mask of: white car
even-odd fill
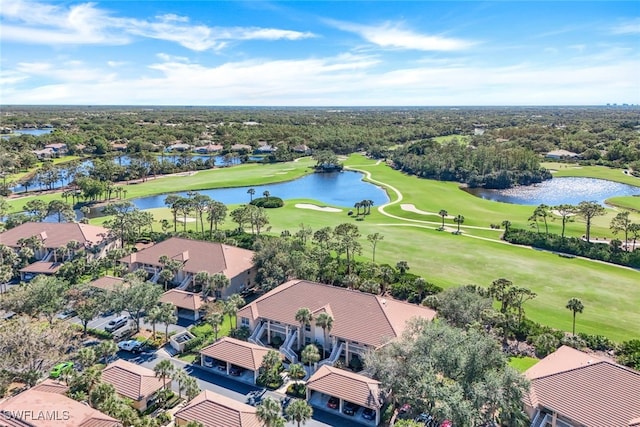
[[[135,340],[128,340],[126,341],[122,341],[117,344],[119,349],[121,350],[133,352],[133,353],[137,353],[141,351],[143,346],[143,343],[139,341]]]

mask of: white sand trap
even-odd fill
[[[196,222],[196,218],[188,217],[186,219],[184,218],[176,218],[177,223],[178,222],[187,223]]]
[[[289,172],[278,172],[275,174],[280,175],[286,174]]]
[[[295,205],[296,208],[307,209],[326,212],[342,212],[342,209],[334,208],[333,207],[321,206],[314,205],[312,204],[301,203]]]
[[[411,212],[424,215],[432,215],[440,217],[439,213],[423,211],[418,209],[412,204],[401,204],[401,209],[405,211]],[[444,218],[454,218],[454,216],[450,215],[448,215]]]
[[[550,212],[555,215],[560,217],[563,215],[557,210],[553,210]],[[578,215],[574,213],[570,213],[565,216],[570,217],[572,217]]]

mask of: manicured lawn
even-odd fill
[[[521,357],[511,357],[509,360],[509,365],[513,368],[522,373],[540,361],[538,359],[526,356]]]
[[[579,166],[568,164],[553,162],[544,162],[541,166],[554,171],[552,176],[563,177],[586,177],[603,179],[623,183],[640,187],[640,178],[624,173],[622,169],[611,168],[603,166]]]
[[[640,197],[628,196],[622,197],[614,197],[606,200],[606,203],[618,207],[635,211],[640,213]]]
[[[199,355],[195,353],[186,353],[178,356],[178,359],[188,363],[192,363],[197,359]]]

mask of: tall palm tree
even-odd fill
[[[288,405],[285,411],[290,420],[297,422],[297,427],[300,427],[301,424],[305,425],[307,420],[311,419],[313,414],[313,410],[311,406],[304,400],[296,399]]]
[[[267,201],[268,201],[268,200],[270,196],[270,192],[267,190],[266,189],[263,193],[263,195]]]
[[[153,369],[155,373],[155,376],[161,378],[163,382],[165,390],[167,387],[167,379],[172,377],[173,373],[174,375],[175,368],[171,361],[165,359],[159,362]]]
[[[253,198],[254,194],[255,196],[256,190],[253,188],[249,188],[247,191],[247,192],[250,196],[250,202],[252,202]]]
[[[441,227],[443,231],[445,227],[445,219],[448,215],[448,212],[445,210],[443,209],[439,211],[439,217],[440,215],[442,220],[442,224]]]
[[[357,216],[361,215],[360,214],[361,202],[357,202],[354,204],[354,208],[358,209],[357,210]]]
[[[191,376],[187,376],[185,380],[184,386],[185,394],[187,401],[190,401],[198,395],[201,391],[198,385],[196,378]]]
[[[146,321],[151,324],[152,328],[152,339],[155,340],[156,336],[156,324],[161,322],[163,313],[161,306],[153,306],[147,313],[146,317]]]
[[[257,406],[256,411],[256,416],[263,422],[265,427],[275,427],[282,424],[283,420],[281,414],[281,406],[278,401],[271,397],[267,397]]]
[[[235,326],[233,327],[237,328],[237,320],[236,315],[238,310],[243,307],[246,303],[244,299],[240,294],[236,293],[232,295],[231,295],[228,300],[233,306],[235,310],[234,311],[232,318],[236,318]]]
[[[161,313],[160,322],[165,324],[165,341],[169,342],[168,341],[168,329],[170,324],[175,324],[178,319],[176,313],[176,308],[174,304],[170,303],[165,303],[160,306],[162,314]]]
[[[460,231],[460,227],[463,222],[464,224],[464,216],[463,216],[459,214],[453,220],[457,225],[457,232],[459,235]]]
[[[194,277],[194,281],[196,285],[201,287],[201,292],[203,297],[207,297],[206,296],[209,290],[210,278],[210,274],[206,271],[200,271],[196,273]]]
[[[288,368],[287,371],[289,375],[289,377],[295,381],[296,383],[299,379],[303,378],[306,374],[306,372],[304,368],[301,364],[297,363],[291,363]]]
[[[225,275],[221,273],[216,273],[211,276],[211,285],[213,289],[214,289],[216,293],[216,297],[221,294],[223,289],[229,286],[230,282],[229,278]]]
[[[578,313],[582,313],[584,309],[584,306],[581,300],[577,298],[573,297],[567,303],[566,308],[572,311],[573,315],[573,326],[572,333],[574,337],[575,335],[575,326],[576,314]]]
[[[114,341],[110,340],[106,340],[101,342],[96,348],[96,353],[99,359],[104,359],[104,363],[108,363],[111,358],[117,353],[118,349],[117,345]]]
[[[315,320],[315,324],[323,329],[323,357],[326,357],[326,351],[328,346],[327,343],[327,332],[331,333],[330,332],[332,328],[333,320],[332,316],[325,312],[321,312]]]
[[[173,380],[175,380],[178,384],[179,396],[180,400],[182,397],[181,393],[185,388],[186,378],[187,380],[188,375],[183,369],[177,368],[173,376]]]
[[[207,316],[207,322],[212,326],[214,333],[215,339],[217,342],[219,330],[220,325],[223,323],[224,319],[224,314],[219,312],[214,312]]]
[[[312,366],[312,365],[320,360],[320,355],[317,347],[313,344],[308,344],[302,351],[301,356],[301,360],[309,365],[310,371]]]
[[[295,320],[300,323],[298,345],[298,350],[301,349],[304,338],[304,330],[306,326],[310,324],[313,319],[313,315],[309,309],[304,307],[297,310],[295,314]]]

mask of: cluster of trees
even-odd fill
[[[503,239],[511,243],[527,245],[573,255],[583,256],[589,258],[635,267],[640,267],[640,249],[636,244],[640,236],[640,224],[632,222],[629,211],[621,211],[610,221],[610,228],[613,234],[622,236],[624,240],[616,239],[593,243],[591,236],[591,227],[594,218],[605,214],[605,208],[598,203],[584,201],[575,206],[566,204],[551,207],[544,204],[538,205],[529,220],[534,231],[513,228],[507,221]],[[586,230],[583,238],[565,237],[565,231],[566,223],[573,220],[574,215],[584,218]],[[549,222],[559,218],[562,224],[562,230],[560,235],[549,233]]]
[[[466,183],[471,187],[500,188],[509,188],[514,185],[528,185],[552,178],[550,172],[540,166],[539,156],[531,150],[506,142],[475,146],[467,146],[456,142],[440,143],[433,140],[423,140],[406,145],[394,151],[391,158],[395,167],[407,173],[412,174],[425,178]]]

